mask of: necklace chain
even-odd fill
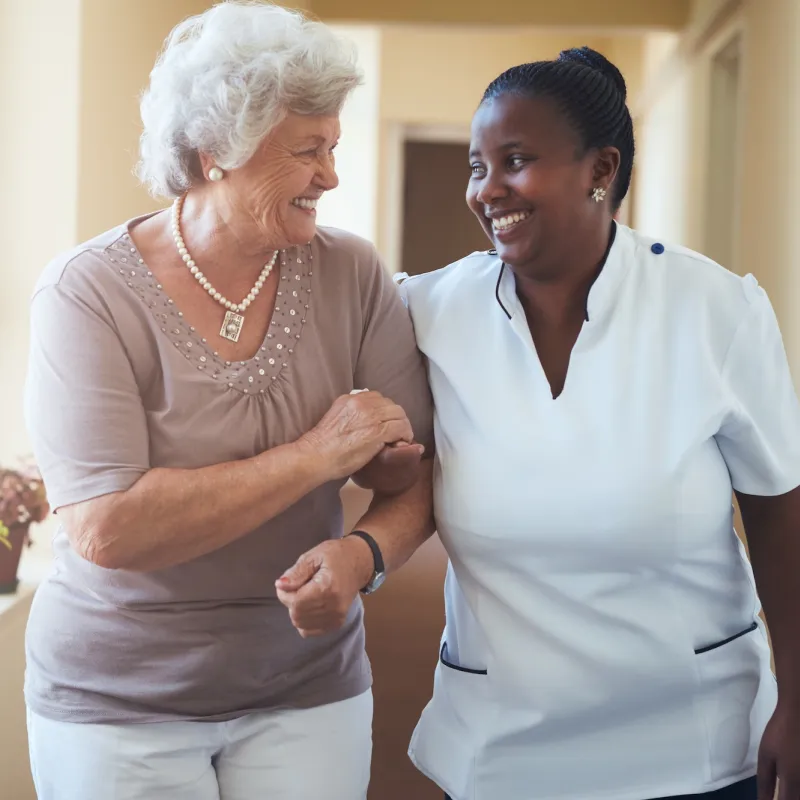
[[[279,255],[279,250],[275,251],[271,259],[262,269],[253,287],[244,299],[238,303],[234,303],[221,294],[202,273],[189,252],[181,233],[180,222],[185,195],[174,200],[172,211],[172,233],[179,254],[191,273],[205,291],[222,306],[229,311],[242,315],[255,299],[272,271]]]

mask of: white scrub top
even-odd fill
[[[401,284],[429,370],[436,411],[435,507],[439,533],[451,559],[445,586],[447,620],[431,699],[413,736],[409,754],[418,767],[456,800],[632,800],[711,791],[755,774],[758,742],[776,703],[777,690],[750,566],[733,528],[732,488],[753,495],[780,495],[800,485],[800,413],[775,315],[754,277],[740,278],[694,252],[648,240],[619,225],[614,244],[588,299],[586,321],[575,344],[563,393],[554,400],[532,341],[512,274],[491,252],[475,254],[434,273],[409,278]]]

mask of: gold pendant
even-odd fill
[[[239,337],[244,323],[244,317],[234,311],[228,310],[225,315],[223,324],[220,330],[220,336],[234,342],[238,342]]]

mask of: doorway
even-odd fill
[[[469,176],[469,145],[465,142],[405,140],[403,157],[404,171],[403,216],[401,252],[401,270],[411,275],[432,271],[447,265],[475,251],[488,250],[491,246],[479,223],[466,205],[465,193]]]

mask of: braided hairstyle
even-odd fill
[[[626,104],[626,83],[620,71],[601,54],[587,47],[562,51],[557,60],[533,62],[510,68],[495,79],[486,90],[482,99],[482,104],[504,95],[544,96],[553,100],[577,133],[582,143],[582,155],[590,150],[610,146],[619,150],[620,156],[619,170],[612,188],[611,199],[614,210],[619,208],[630,187],[635,147],[632,118]]]

